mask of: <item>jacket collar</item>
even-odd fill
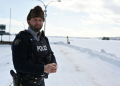
[[[31,33],[33,37],[37,40],[39,40],[39,39],[42,35],[42,37],[46,37],[45,36],[43,29],[42,31],[38,33],[38,36],[37,33],[34,31],[33,31],[29,26],[27,31]]]

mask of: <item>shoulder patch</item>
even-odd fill
[[[15,45],[19,45],[19,44],[21,40],[20,39],[16,39],[14,42]]]

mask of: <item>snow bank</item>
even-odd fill
[[[100,52],[93,50],[92,50],[88,48],[84,48],[72,45],[67,44],[61,41],[62,42],[51,42],[51,44],[57,44],[67,46],[72,48],[76,50],[78,50],[82,52],[90,54],[93,58],[96,57],[94,58],[98,57],[104,61],[106,61],[119,67],[120,67],[120,58],[116,57],[116,55],[114,54],[104,52],[106,51],[102,49],[101,52]]]

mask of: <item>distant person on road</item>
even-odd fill
[[[17,34],[15,39],[14,40],[12,44],[12,54],[14,67],[17,73],[15,74],[12,72],[14,84],[14,86],[45,86],[44,82],[44,78],[48,78],[48,74],[51,73],[55,73],[57,70],[57,63],[54,55],[49,44],[48,38],[45,36],[44,31],[40,31],[43,25],[44,20],[44,13],[41,7],[39,6],[37,6],[30,10],[30,11],[27,17],[27,22],[29,26],[27,30],[22,31],[18,34]],[[15,77],[16,76],[18,77]]]

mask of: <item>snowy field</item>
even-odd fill
[[[70,45],[68,44],[66,44],[66,38],[58,37],[49,37],[49,39],[52,49],[53,50],[57,60],[58,65],[58,69],[57,73],[51,74],[50,74],[48,79],[45,80],[46,84],[46,86],[120,86],[120,46],[120,41],[113,40],[105,41],[107,40],[90,39],[86,39],[70,38]],[[0,80],[1,86],[9,86],[12,82],[12,78],[9,72],[12,69],[14,69],[12,61],[11,46],[9,45],[0,45]],[[10,37],[4,36],[3,35],[3,40],[7,41],[9,38]],[[10,38],[11,42],[14,38],[14,36],[13,36]]]

